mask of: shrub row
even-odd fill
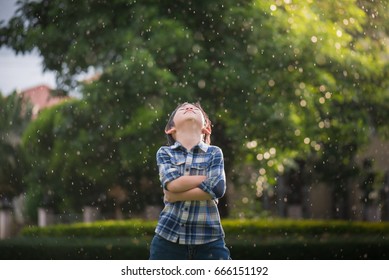
[[[101,221],[90,223],[84,223],[62,224],[49,226],[45,227],[29,226],[22,229],[21,234],[23,236],[38,237],[94,237],[98,238],[107,237],[139,237],[153,235],[156,224],[156,221],[136,220],[132,220],[116,221],[118,220]]]
[[[27,259],[40,260],[95,260],[102,259],[106,260],[113,259],[147,259],[149,254],[148,250],[149,244],[146,239],[139,240],[135,238],[117,239],[113,238],[109,239],[105,238],[70,238],[36,237],[22,238],[13,239],[6,241],[0,241],[0,259],[19,260]]]
[[[378,223],[335,221],[298,220],[223,220],[223,224],[226,234],[226,242],[231,252],[233,259],[387,259],[389,255],[389,223]],[[149,254],[149,247],[157,221],[131,220],[125,221],[101,221],[89,224],[79,223],[64,225],[58,225],[41,228],[35,226],[25,227],[22,231],[20,236],[12,239],[0,241],[0,259],[106,259],[147,259]]]
[[[362,222],[340,221],[300,220],[231,220],[225,219],[222,223],[227,236],[241,236],[274,237],[275,235],[284,236],[294,235],[305,236],[344,235],[356,235],[360,236],[369,235],[376,235],[389,236],[389,222]],[[156,224],[156,221],[135,220],[113,221],[102,221],[91,223],[85,223],[63,224],[45,227],[30,226],[23,229],[21,233],[22,236],[29,236],[42,237],[46,236],[55,237],[137,237],[153,235]]]
[[[96,238],[92,239],[86,238],[51,238],[43,237],[33,238],[18,238],[5,241],[0,241],[0,259],[17,260],[108,260],[146,260],[149,256],[149,246],[151,238],[132,239],[130,238],[119,239]],[[346,240],[348,239],[333,239],[325,241],[315,240],[281,240],[257,242],[255,243],[234,241],[227,243],[233,259],[238,260],[296,260],[300,259],[315,260],[339,260],[343,259],[358,260],[363,260],[388,259],[389,255],[389,241],[383,241],[379,242],[356,239]]]

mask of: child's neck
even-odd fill
[[[185,147],[188,151],[190,150],[200,142],[202,138],[202,135],[201,130],[197,129],[192,128],[194,127],[183,126],[176,130],[176,134],[175,135],[176,141],[180,142],[183,147]]]

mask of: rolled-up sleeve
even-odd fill
[[[165,189],[166,189],[167,182],[168,183],[176,179],[181,176],[177,167],[172,164],[172,156],[168,151],[168,147],[161,147],[157,152],[156,156],[157,164],[159,171],[159,177],[161,184],[161,186]]]
[[[212,152],[210,162],[207,169],[207,179],[202,182],[199,186],[199,188],[208,193],[215,199],[223,197],[225,193],[226,189],[226,183],[224,167],[224,160],[222,150],[219,148],[214,146],[214,150]]]

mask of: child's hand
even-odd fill
[[[173,203],[177,201],[176,198],[176,197],[175,193],[165,190],[163,190],[164,194],[164,201],[171,203]]]

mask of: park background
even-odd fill
[[[131,246],[146,246],[162,204],[162,194],[158,180],[155,158],[156,150],[166,142],[163,130],[170,112],[180,103],[200,101],[213,122],[212,142],[223,149],[228,187],[226,195],[219,203],[220,212],[229,231],[249,253],[241,258],[255,257],[262,243],[283,242],[281,248],[312,245],[329,244],[332,234],[343,242],[329,257],[370,258],[366,252],[347,255],[344,241],[354,239],[350,247],[364,245],[379,252],[372,258],[382,258],[388,245],[389,193],[388,157],[389,72],[388,1],[295,1],[289,0],[279,1],[64,1],[20,1],[14,16],[0,27],[0,44],[20,53],[38,52],[42,58],[44,69],[56,73],[57,88],[38,85],[27,90],[1,94],[0,176],[1,230],[6,240],[2,245],[14,252],[29,247],[39,251],[38,243],[53,246],[62,238],[73,236],[113,238],[115,232],[119,238],[135,236]],[[294,256],[288,250],[286,258],[309,257],[309,253]],[[124,242],[112,241],[106,247],[115,248]],[[85,259],[94,255],[78,253]]]

